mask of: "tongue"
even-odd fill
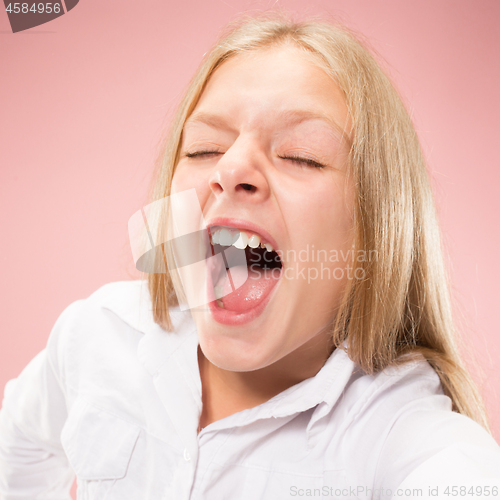
[[[223,285],[223,296],[221,300],[225,309],[240,313],[256,307],[261,302],[265,299],[279,279],[280,274],[277,269],[266,269],[260,268],[253,270],[244,266],[236,266],[227,271],[231,279],[225,279]],[[239,284],[245,282],[234,291],[231,282]],[[247,271],[248,277],[244,282]]]

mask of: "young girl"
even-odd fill
[[[0,416],[0,491],[3,499],[66,498],[76,473],[79,499],[277,499],[295,497],[365,498],[499,496],[500,449],[489,433],[481,400],[459,357],[455,341],[431,189],[415,130],[396,92],[369,52],[344,28],[317,21],[294,23],[278,15],[244,19],[231,26],[204,60],[190,84],[173,123],[159,168],[151,207],[138,213],[150,237],[149,251],[135,259],[139,268],[149,273],[147,280],[107,284],[88,298],[71,304],[57,320],[46,349],[36,356],[18,378],[8,383]]]

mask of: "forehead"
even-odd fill
[[[276,125],[293,125],[308,120],[317,120],[343,134],[350,128],[350,119],[343,94],[333,79],[321,66],[318,57],[293,46],[286,46],[255,50],[234,56],[222,64],[213,74],[209,80],[194,111],[185,124],[187,129],[203,124],[215,128],[239,124],[255,125],[272,122]]]

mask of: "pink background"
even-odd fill
[[[500,212],[498,147],[500,106],[500,33],[498,26],[500,7],[498,0],[303,0],[291,1],[197,0],[156,1],[82,0],[71,12],[47,24],[12,35],[4,8],[0,8],[0,212],[2,277],[0,287],[0,387],[16,375],[45,344],[56,318],[70,302],[87,296],[107,282],[128,279],[135,274],[127,236],[127,219],[143,205],[158,142],[164,127],[203,54],[208,50],[222,26],[242,11],[258,11],[278,5],[301,16],[330,13],[364,34],[382,57],[410,109],[429,162],[439,209],[452,280],[455,308],[468,360],[473,352],[482,370],[473,369],[489,408],[495,437],[500,441],[500,375],[498,370],[500,344],[497,314],[500,307],[498,284],[500,277],[498,216]]]

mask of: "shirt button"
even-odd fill
[[[185,448],[184,451],[184,460],[186,461],[190,461],[191,458],[187,448]]]

